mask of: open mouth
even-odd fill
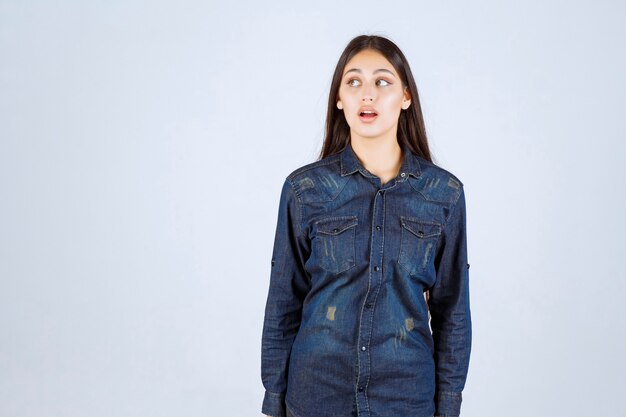
[[[376,112],[372,111],[363,111],[359,113],[359,116],[361,120],[368,121],[374,120],[377,116],[378,115]]]

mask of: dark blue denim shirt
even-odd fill
[[[361,164],[349,143],[341,152],[298,168],[286,177],[281,193],[262,337],[262,381],[266,390],[262,408],[262,413],[275,417],[285,417],[287,408],[295,417],[404,417],[459,416],[471,349],[471,326],[466,229],[466,210],[463,184],[456,176],[403,148],[403,162],[397,177],[384,184]]]

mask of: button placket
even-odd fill
[[[359,323],[359,333],[358,372],[356,384],[357,392],[357,405],[361,415],[370,415],[366,412],[369,408],[366,388],[369,382],[370,375],[371,371],[370,366],[370,346],[376,300],[378,294],[383,280],[382,268],[381,266],[383,262],[384,216],[386,189],[378,191],[374,197],[374,206],[372,216],[371,244],[369,261],[370,265],[368,287]]]

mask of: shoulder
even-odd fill
[[[287,180],[293,181],[304,176],[308,175],[317,174],[321,172],[332,172],[337,171],[340,163],[340,154],[335,154],[326,157],[320,160],[315,161],[301,166],[291,171],[287,176]]]
[[[341,167],[340,154],[333,154],[322,159],[301,166],[291,171],[286,178],[286,182],[290,183],[296,195],[300,198],[306,200],[322,200],[329,199],[333,195],[344,185],[348,178],[341,176]]]
[[[464,191],[464,183],[459,177],[450,171],[432,162],[426,160],[419,156],[412,154],[418,162],[420,169],[420,176],[417,178],[410,178],[410,185],[426,199],[430,201],[451,204],[455,204]]]

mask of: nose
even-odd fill
[[[372,102],[373,102],[374,98],[374,96],[371,91],[371,87],[365,87],[363,92],[363,96],[362,100],[365,102],[369,101]]]

